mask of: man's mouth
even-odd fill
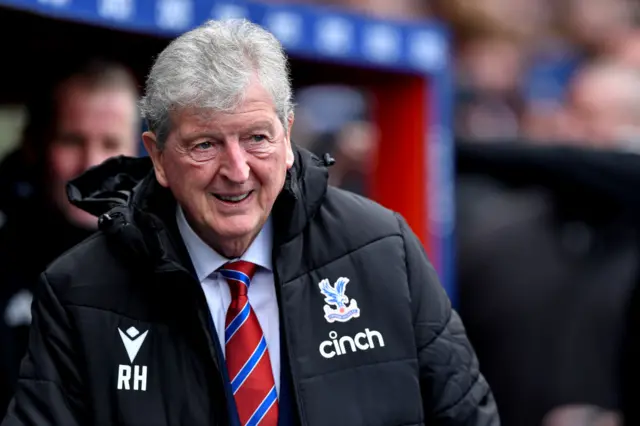
[[[238,203],[244,200],[251,195],[253,191],[250,191],[245,193],[239,194],[224,194],[226,195],[218,194],[214,193],[213,195],[218,199],[225,202],[232,203]]]

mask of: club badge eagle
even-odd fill
[[[320,291],[325,297],[326,306],[324,304],[325,319],[330,323],[337,322],[345,322],[353,318],[358,318],[360,315],[360,310],[355,299],[349,299],[345,294],[346,286],[349,282],[349,278],[339,277],[333,286],[328,279],[323,279],[319,284]]]

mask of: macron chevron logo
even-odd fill
[[[119,327],[118,330],[125,348],[130,360],[132,364],[133,363],[147,335],[149,330],[148,330],[141,334],[139,330],[132,326],[125,331],[124,333]]]

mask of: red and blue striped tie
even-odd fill
[[[269,355],[266,340],[256,315],[249,302],[248,295],[248,289],[257,265],[244,261],[234,261],[223,266],[220,272],[226,279],[230,287],[232,299],[226,315],[225,337],[226,353],[226,362],[232,389],[236,403],[241,425],[246,426],[276,426],[278,421],[278,407],[277,394]]]

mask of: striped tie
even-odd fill
[[[226,315],[225,341],[226,349],[226,363],[241,424],[246,425],[276,426],[278,419],[278,407],[277,394],[266,341],[256,315],[249,302],[248,295],[248,289],[253,275],[256,269],[256,265],[245,261],[234,261],[223,266],[220,272],[226,279],[230,287],[232,299]]]

